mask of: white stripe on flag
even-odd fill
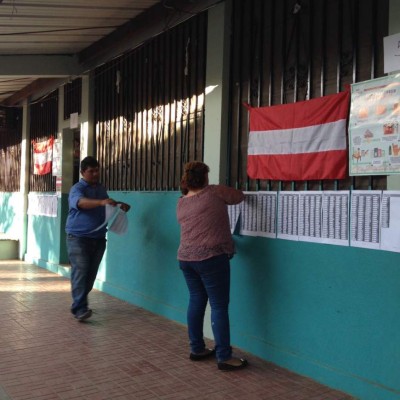
[[[320,125],[281,130],[261,131],[253,131],[249,133],[248,155],[278,154],[293,154],[310,153],[334,150],[346,150],[346,119]]]

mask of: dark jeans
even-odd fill
[[[88,309],[88,294],[92,289],[95,281],[99,266],[103,256],[106,246],[106,238],[97,239],[85,238],[67,235],[67,247],[68,255],[71,266],[71,285],[73,304],[72,302],[71,311],[74,315],[78,315],[84,312]]]
[[[190,298],[187,313],[188,331],[192,353],[201,353],[205,348],[205,344],[203,336],[203,323],[207,302],[209,299],[211,310],[211,322],[215,343],[216,355],[218,362],[226,361],[232,357],[232,350],[230,344],[230,332],[228,308],[229,304],[230,280],[230,264],[228,256],[224,254],[201,261],[180,261],[179,264],[183,272],[190,294]]]

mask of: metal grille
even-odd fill
[[[0,192],[16,192],[20,190],[20,172],[21,152],[22,130],[22,109],[16,108],[0,108],[0,188]]]
[[[68,83],[64,87],[64,120],[69,119],[72,113],[76,113],[81,114],[82,94],[82,78],[78,78]]]
[[[55,139],[57,135],[58,119],[58,90],[55,90],[44,99],[35,103],[30,105],[30,139],[38,142],[48,140],[52,135]],[[44,175],[33,175],[33,149],[31,144],[31,155],[30,176],[29,191],[44,192],[55,192],[56,188],[56,179],[51,173]]]
[[[95,70],[95,110],[97,157],[102,167],[102,181],[110,190],[175,190],[179,188],[183,164],[190,160],[203,160],[203,129],[207,15],[203,13],[153,39],[131,52],[100,67]]]
[[[381,176],[348,178],[342,181],[316,181],[298,182],[264,181],[252,180],[247,177],[246,168],[247,162],[248,112],[242,105],[244,101],[254,107],[291,103],[340,92],[349,84],[383,76],[383,37],[387,35],[388,7],[388,0],[272,0],[251,0],[247,1],[233,0],[232,33],[231,89],[229,121],[230,125],[230,143],[228,151],[228,171],[227,184],[248,190],[255,190],[360,189],[369,188],[386,189],[386,177]]]

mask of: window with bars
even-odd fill
[[[39,142],[47,140],[52,137],[57,138],[58,118],[58,89],[49,94],[45,99],[35,102],[30,105],[30,139]],[[56,188],[56,178],[50,173],[43,175],[35,175],[34,173],[33,148],[31,143],[31,155],[30,172],[29,191],[44,192],[55,192]]]
[[[78,78],[64,85],[64,120],[69,119],[72,113],[76,113],[81,114],[82,94],[82,78]]]
[[[22,109],[18,108],[0,108],[0,182],[0,192],[16,192],[20,190],[20,168],[21,152],[22,130]]]
[[[387,35],[388,11],[388,0],[366,0],[362,2],[355,0],[255,0],[247,1],[233,0],[231,51],[230,100],[229,121],[228,176],[227,183],[242,189],[251,190],[323,190],[342,189],[386,189],[386,176],[362,177],[352,177],[338,181],[317,181],[299,182],[261,181],[248,179],[246,171],[247,162],[248,112],[243,103],[244,101],[254,107],[291,103],[336,93],[343,91],[346,85],[383,76],[383,37]]]
[[[100,67],[95,70],[95,114],[97,157],[101,165],[102,181],[109,190],[143,190],[157,191],[178,190],[184,162],[203,158],[203,133],[207,14],[203,13],[145,43],[140,47]]]

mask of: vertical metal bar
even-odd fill
[[[163,111],[163,65],[160,54],[162,46],[162,38],[157,36],[156,41],[155,55],[157,68],[157,101],[156,105],[157,109],[157,120],[155,136],[156,140],[156,179],[155,190],[161,190],[162,184],[162,174],[163,168],[161,160],[162,156],[162,148],[163,144],[162,137],[162,129],[164,116]]]
[[[157,79],[157,66],[156,61],[154,56],[155,40],[153,40],[147,46],[149,50],[148,53],[149,57],[148,58],[148,82],[149,86],[148,95],[148,103],[149,117],[148,125],[149,129],[150,140],[149,169],[149,190],[154,190],[154,177],[156,180],[156,176],[154,176],[154,171],[156,171],[156,163],[157,161],[155,156],[156,152],[156,136],[155,129],[156,131],[157,107],[157,89],[155,80]]]
[[[325,92],[325,80],[326,58],[326,53],[325,48],[326,50],[327,34],[327,12],[326,1],[328,0],[319,0],[322,1],[322,43],[321,50],[322,48],[321,60],[321,64],[320,87],[320,97],[324,96]]]
[[[167,130],[167,152],[166,169],[167,167],[166,176],[166,187],[168,191],[174,188],[174,186],[171,182],[171,163],[173,163],[173,157],[171,157],[172,146],[171,143],[171,120],[172,116],[171,112],[172,104],[172,87],[171,83],[172,69],[172,56],[163,58],[169,61],[166,63],[166,77],[169,77],[166,80],[168,89],[166,94],[168,118],[165,120],[168,121]],[[167,32],[166,37],[166,48],[165,50],[166,54],[172,54],[171,47],[171,36],[170,32]]]
[[[133,166],[134,170],[133,172],[134,176],[134,183],[133,187],[135,191],[140,190],[140,171],[139,156],[140,152],[139,129],[139,95],[138,97],[140,80],[139,79],[138,52],[135,52],[132,57],[132,69],[133,67],[132,76],[134,77],[133,86],[132,110],[133,126],[134,153],[134,162]]]
[[[313,58],[313,53],[314,23],[314,18],[313,20],[314,12],[314,0],[309,0],[309,14],[308,33],[309,31],[308,41],[309,45],[308,46],[309,51],[306,55],[308,61],[307,70],[307,92],[305,100],[309,100],[313,97],[312,88],[313,88],[312,81]]]
[[[161,74],[163,82],[162,87],[162,94],[160,97],[162,100],[162,111],[161,130],[161,161],[160,166],[161,170],[160,185],[160,190],[169,190],[166,186],[166,178],[165,151],[165,147],[166,139],[165,141],[166,119],[167,100],[167,96],[166,71],[167,71],[166,64],[166,57],[163,55],[166,54],[166,44],[167,42],[166,35],[163,35],[161,44],[159,49],[159,53],[158,55],[160,64],[162,67],[162,74]]]
[[[299,53],[300,41],[299,26],[300,22],[299,17],[300,19],[300,13],[302,12],[301,9],[298,13],[294,14],[294,21],[295,43],[294,42],[295,49],[295,55],[294,76],[294,84],[293,97],[293,101],[296,102],[298,101],[298,84],[299,62]]]
[[[353,83],[357,82],[357,78],[358,58],[358,42],[357,40],[359,28],[358,17],[358,0],[354,0],[354,6],[352,14],[353,39],[353,75],[352,79]],[[354,175],[351,179],[352,179],[352,185],[353,189],[356,189],[356,180]]]
[[[377,1],[378,0],[372,0],[372,9],[370,25],[371,27],[371,72],[370,76],[373,80],[376,76],[377,63],[377,59],[378,57],[376,56],[378,44],[377,46],[377,26],[378,22],[376,17],[378,12]]]
[[[274,70],[275,59],[274,58],[275,30],[277,25],[275,24],[276,20],[275,14],[276,12],[276,5],[275,1],[270,1],[269,24],[270,28],[269,33],[270,40],[269,55],[269,78],[268,101],[268,105],[270,106],[273,104],[274,88],[275,77]],[[267,185],[267,190],[271,190],[271,180],[268,180]]]
[[[151,71],[149,58],[150,54],[149,46],[145,46],[145,59],[146,61],[144,70],[145,76],[144,83],[145,81],[145,93],[144,97],[145,109],[145,117],[144,121],[145,125],[145,164],[145,190],[151,190],[151,180],[150,176],[151,172],[151,168],[149,167],[149,163],[151,163],[151,132],[149,132],[149,125],[151,122],[151,115],[150,111],[152,103],[151,102]]]
[[[232,27],[232,31],[230,43],[230,52],[229,75],[229,92],[228,123],[227,150],[227,170],[226,185],[232,185],[232,180],[233,168],[232,164],[233,142],[233,122],[234,114],[233,110],[234,86],[233,72],[234,60],[234,42],[236,27],[234,29],[235,23],[234,17],[235,13],[235,2],[232,2],[232,10],[229,23]],[[205,91],[203,97],[203,106],[205,101]],[[238,187],[237,183],[236,181],[235,186]]]
[[[170,145],[171,146],[170,151],[171,158],[170,171],[169,180],[170,178],[170,186],[173,190],[177,189],[176,180],[177,166],[176,168],[177,162],[176,158],[177,156],[177,148],[176,125],[176,94],[175,77],[176,59],[175,32],[171,32],[169,36],[170,52],[172,56],[170,58],[169,69],[170,67],[169,76],[169,94],[170,98],[169,123],[169,133],[171,142]]]
[[[273,103],[273,98],[274,90],[273,92],[274,84],[274,55],[275,33],[276,28],[275,21],[276,23],[275,11],[276,13],[275,1],[271,1],[270,4],[269,23],[270,29],[268,35],[270,39],[269,56],[269,81],[268,100],[268,104],[270,107]]]
[[[336,92],[339,93],[341,89],[341,66],[342,54],[343,40],[342,36],[343,28],[343,0],[338,0],[338,38],[337,36],[338,43],[337,64],[337,72],[336,81],[337,83],[336,88]]]
[[[287,9],[286,5],[286,1],[287,0],[283,1],[283,8],[282,29],[282,39],[281,60],[282,64],[281,79],[281,96],[280,103],[283,104],[285,103],[285,82],[286,72],[285,74],[286,68],[286,15]]]
[[[182,160],[179,156],[179,163],[177,163],[177,156],[178,158],[177,150],[178,146],[177,127],[177,113],[178,97],[177,80],[178,82],[177,75],[177,71],[179,64],[177,51],[178,47],[178,37],[177,30],[175,30],[173,38],[174,40],[174,58],[175,64],[174,62],[173,76],[174,88],[173,92],[174,96],[173,98],[174,102],[173,130],[174,136],[174,170],[173,168],[174,174],[173,173],[174,181],[174,188],[177,188],[179,185],[177,179],[180,176]]]
[[[183,58],[184,64],[182,73],[183,79],[183,102],[186,106],[186,122],[184,125],[184,132],[186,145],[185,154],[185,161],[191,161],[190,154],[190,114],[190,83],[191,75],[190,71],[191,59],[190,52],[192,45],[191,41],[190,26],[188,23],[185,27],[183,34],[184,43],[183,54]]]
[[[238,81],[232,83],[237,86],[237,98],[236,119],[236,126],[237,130],[236,134],[237,142],[237,163],[236,180],[235,187],[239,187],[239,181],[241,173],[241,145],[240,147],[241,139],[241,109],[242,87],[242,58],[239,58]],[[236,54],[242,54],[243,46],[243,41],[242,43],[243,35],[243,7],[241,7],[243,2],[235,2],[235,12],[236,10],[235,20],[238,18],[237,29],[235,28],[236,38],[239,42],[238,46],[234,45],[234,49],[236,50]],[[246,182],[248,182],[248,177],[246,177]],[[239,13],[238,11],[236,7],[239,7]]]
[[[126,78],[125,76],[126,86],[126,105],[125,109],[126,115],[126,134],[127,138],[126,143],[127,143],[126,156],[126,190],[133,190],[133,163],[134,159],[133,154],[134,149],[133,142],[133,120],[132,99],[134,84],[132,80],[133,72],[132,65],[132,61],[133,55],[131,52],[127,59],[126,72],[125,70]]]
[[[145,58],[144,49],[141,49],[139,55],[139,84],[140,88],[139,95],[140,103],[139,101],[140,131],[140,189],[144,190],[146,186],[145,177],[146,168],[145,165],[145,151],[146,153],[145,144],[146,146],[145,137],[145,128],[144,124],[145,110],[145,100],[144,96],[145,92],[145,75],[144,70]]]
[[[115,190],[115,166],[112,162],[113,158],[113,155],[115,151],[115,139],[114,135],[115,131],[115,121],[114,117],[115,109],[115,64],[112,62],[110,70],[108,74],[108,82],[110,90],[110,98],[111,102],[110,107],[108,120],[110,125],[110,130],[108,151],[107,153],[108,169],[110,177],[110,184],[108,188],[110,190]]]
[[[258,83],[257,93],[258,95],[257,102],[257,106],[260,107],[263,103],[263,84],[264,80],[263,67],[263,60],[264,62],[263,53],[263,38],[264,26],[263,21],[264,21],[263,17],[258,19],[259,23],[259,33],[257,47],[258,69],[258,75],[257,79]],[[264,2],[260,3],[259,15],[264,16]]]
[[[200,17],[195,20],[193,26],[192,40],[193,58],[192,56],[193,64],[193,69],[192,67],[194,82],[194,88],[193,93],[195,97],[194,100],[195,104],[194,105],[193,136],[193,149],[194,159],[199,159],[197,154],[198,126],[198,95],[206,88],[202,88],[199,84],[199,62],[201,62],[200,49],[200,26],[204,13]]]
[[[125,84],[126,86],[125,77],[125,67],[126,59],[125,57],[121,57],[117,66],[117,70],[119,70],[120,74],[119,93],[117,93],[118,104],[116,117],[117,121],[118,129],[119,148],[118,155],[119,153],[118,167],[119,179],[118,190],[125,190],[126,186],[125,182],[126,182],[125,156],[126,148],[125,137],[126,139],[125,124],[124,122],[125,118]]]
[[[352,25],[353,29],[353,83],[357,82],[357,78],[358,58],[358,40],[357,40],[359,28],[358,14],[358,0],[354,0],[354,8],[352,14],[353,21]]]

